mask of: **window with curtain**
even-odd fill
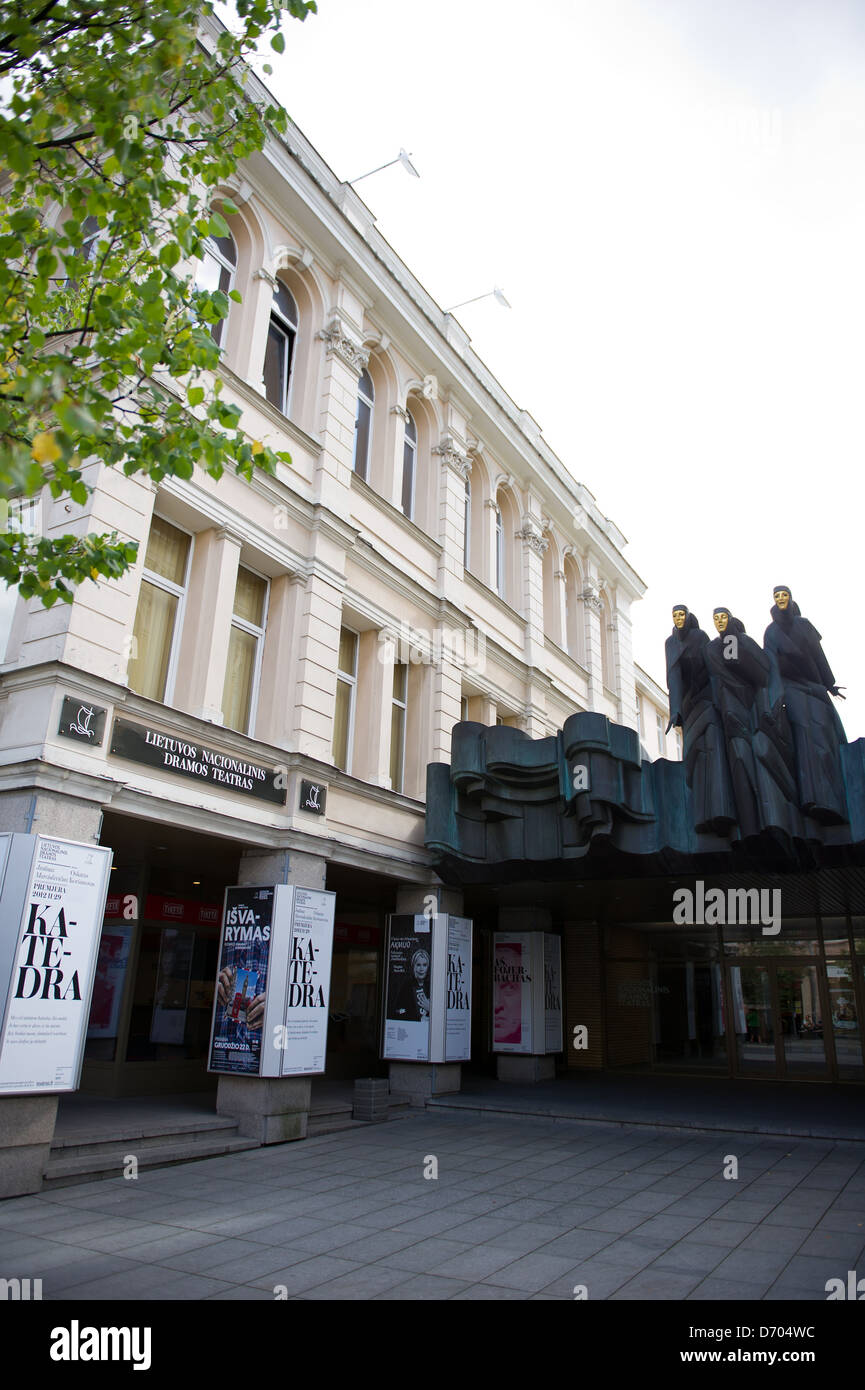
[[[340,631],[333,741],[333,760],[336,767],[348,773],[351,769],[355,695],[357,679],[358,634],[343,626]]]
[[[232,237],[209,237],[204,244],[203,256],[195,277],[195,288],[211,293],[218,291],[228,295],[233,287],[237,261],[236,247]],[[211,334],[217,345],[221,346],[227,319],[222,319],[212,324],[210,328]]]
[[[394,667],[392,699],[390,768],[391,788],[398,792],[403,792],[407,688],[408,666],[403,663],[396,663]]]
[[[187,584],[191,541],[190,535],[159,516],[153,515],[149,534],[133,633],[132,652],[128,667],[128,685],[132,690],[150,699],[165,701],[171,697],[173,683],[173,670],[180,627],[180,615]]]
[[[501,508],[496,504],[495,511],[495,579],[496,591],[500,597],[505,598],[504,532]]]
[[[265,352],[264,373],[265,392],[267,399],[283,413],[287,414],[299,318],[296,304],[289,290],[281,281],[277,281],[274,293]]]
[[[367,481],[370,455],[372,420],[374,404],[374,390],[373,383],[368,371],[364,370],[359,380],[354,440],[353,469],[362,480]]]
[[[222,704],[224,725],[244,733],[252,733],[267,609],[268,581],[241,565],[238,570]]]
[[[415,422],[409,411],[405,424],[402,491],[402,508],[404,515],[410,519],[414,518],[416,480],[417,448],[417,430]]]

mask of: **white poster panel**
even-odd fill
[[[554,934],[544,933],[543,941],[544,1005],[544,1053],[556,1053],[563,1050],[562,996],[561,963],[561,945],[560,938]]]
[[[389,917],[388,932],[383,1052],[383,1059],[428,1062],[430,1057],[431,1000],[433,967],[433,936],[430,919],[423,914],[400,914]]]
[[[536,933],[506,932],[493,934],[493,1051],[507,1053],[532,1053],[532,1001],[534,976],[532,941]]]
[[[37,835],[33,837],[33,853],[23,901],[8,902],[10,885],[4,881],[3,924],[15,923],[16,943],[0,1035],[0,1094],[72,1091],[78,1086],[113,851],[108,848]]]
[[[449,1062],[469,1060],[471,1053],[471,982],[472,960],[472,919],[450,916],[448,920],[445,1037],[445,1060]]]
[[[292,927],[288,964],[288,975],[281,1072],[282,1076],[319,1074],[325,1072],[325,1063],[335,908],[335,893],[295,887]]]

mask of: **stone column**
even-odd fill
[[[40,1192],[49,1158],[61,1093],[42,1095],[0,1095],[0,1198]],[[10,794],[0,799],[0,831],[50,835],[81,842],[99,843],[102,809],[100,804],[40,791],[32,792]],[[9,981],[1,981],[0,985],[5,990]]]
[[[369,354],[357,339],[354,327],[346,313],[334,309],[332,318],[318,336],[326,344],[323,391],[320,401],[320,429],[323,448],[318,467],[316,481],[317,500],[340,516],[346,512],[346,490],[351,482],[359,377],[368,364]]]
[[[237,1076],[219,1076],[216,1113],[237,1119],[239,1132],[244,1136],[256,1139],[263,1145],[305,1138],[307,1134],[312,1081],[307,1077],[268,1078]],[[283,883],[319,890],[325,888],[326,860],[321,857],[292,850],[269,851],[249,850],[241,857],[239,883],[265,886]]]
[[[428,1099],[435,1096],[459,1092],[461,1085],[461,1063],[433,1063],[390,1061],[389,1066],[390,1092],[413,1105],[422,1107]],[[398,886],[396,894],[396,910],[398,914],[420,913],[433,907],[436,913],[459,915],[463,913],[463,895],[461,891],[438,885],[407,884]]]
[[[532,1054],[497,1053],[497,1077],[499,1081],[526,1084],[554,1079],[555,1074],[555,1060],[553,1055]],[[500,907],[498,931],[504,932],[549,931],[551,926],[551,911],[545,908]]]
[[[462,599],[465,547],[465,495],[466,481],[471,475],[471,463],[467,454],[453,435],[446,433],[431,453],[441,458],[438,525],[436,536],[442,547],[439,565],[438,590],[440,597],[459,604]]]
[[[629,727],[637,729],[636,692],[632,644],[632,629],[629,608],[620,590],[611,595],[612,620],[614,624],[613,646],[614,677],[616,684],[619,722]]]
[[[588,672],[588,684],[589,706],[590,710],[602,710],[604,701],[602,643],[603,637],[601,626],[602,609],[601,596],[601,585],[596,565],[591,557],[587,557],[587,568],[585,572],[582,600],[584,605],[586,668]]]

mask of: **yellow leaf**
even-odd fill
[[[91,567],[91,576],[94,581],[98,580],[100,576],[99,575],[99,571],[95,567]]]
[[[254,440],[251,445],[251,451],[254,457],[263,452],[263,445],[259,440]]]
[[[50,464],[61,456],[61,451],[55,440],[53,432],[40,432],[35,435],[32,444],[32,456],[39,464]]]

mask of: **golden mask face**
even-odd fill
[[[716,628],[719,633],[725,632],[727,628],[729,620],[729,613],[720,610],[713,615]]]
[[[673,610],[673,618],[674,624],[677,629],[682,629],[684,626],[686,618],[686,610],[684,609],[678,608]]]
[[[790,593],[785,589],[777,589],[773,594],[776,606],[782,611],[786,610],[789,605],[790,599]]]

